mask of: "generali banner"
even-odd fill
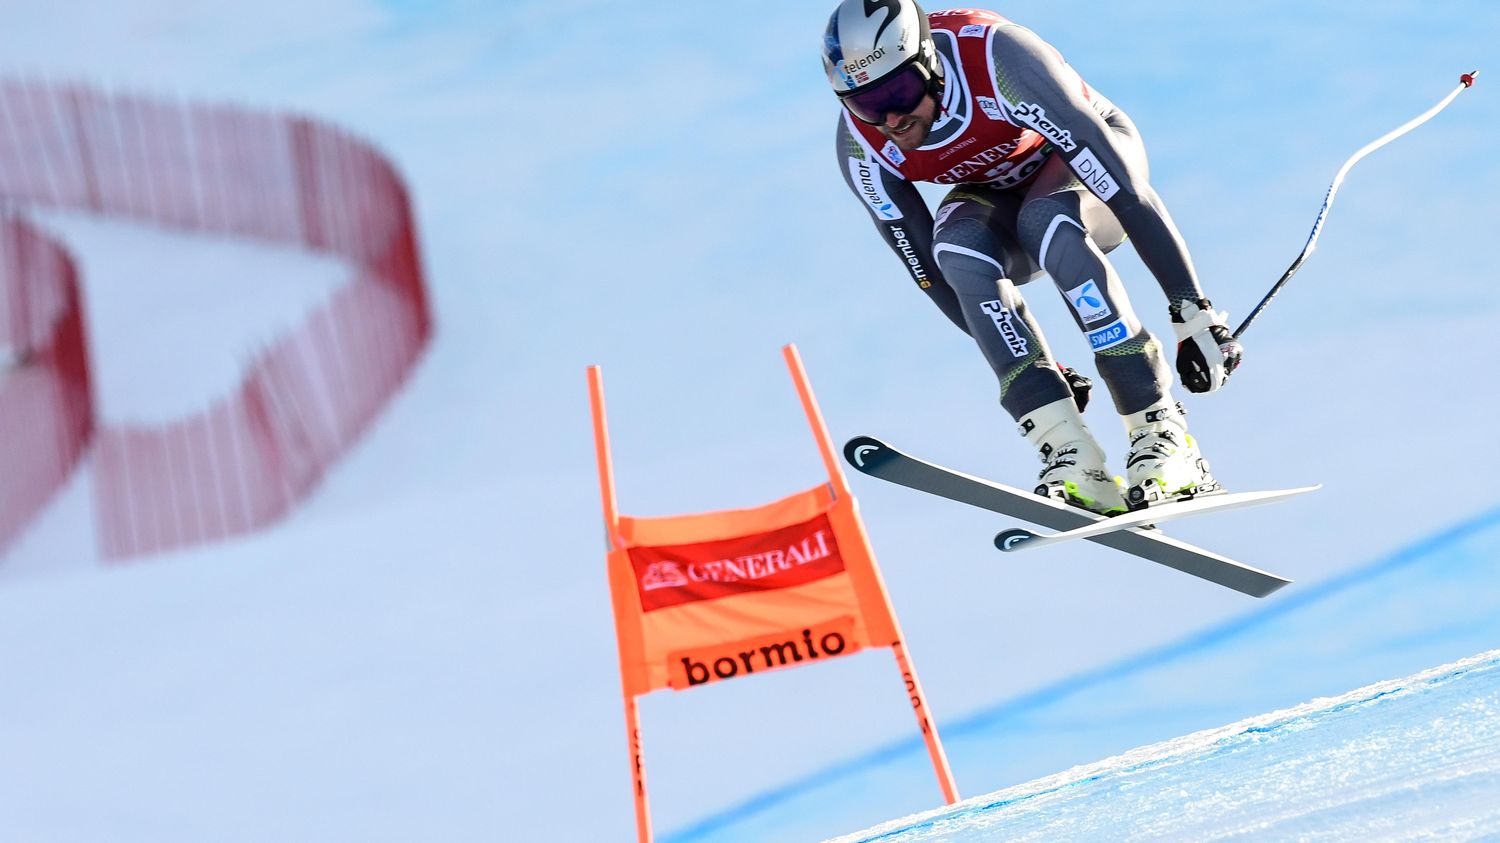
[[[818,487],[757,508],[648,519],[622,519],[627,546],[610,554],[611,572],[627,685],[638,693],[666,687],[678,689],[852,654],[872,644],[869,605],[874,605],[878,630],[888,630],[884,601],[877,595],[869,604],[861,599],[860,576],[870,583],[874,568],[849,499],[835,500],[826,487]]]
[[[683,690],[749,675],[822,662],[872,648],[890,648],[947,803],[957,802],[958,794],[923,693],[901,639],[901,633],[857,507],[794,346],[782,349],[828,475],[827,482],[757,507],[638,518],[618,513],[600,368],[589,368],[589,390],[606,538],[606,565],[618,645],[638,841],[652,841],[637,697],[661,689]]]
[[[643,611],[648,612],[698,601],[750,593],[767,592],[812,582],[844,571],[844,563],[826,513],[812,519],[760,534],[672,546],[629,548]]]

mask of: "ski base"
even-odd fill
[[[1057,531],[1069,531],[1110,519],[1032,493],[959,472],[911,456],[873,437],[861,436],[850,439],[843,450],[847,461],[862,473],[924,492],[1020,519]],[[1287,585],[1290,580],[1137,526],[1088,536],[1086,540],[1116,549],[1254,597],[1264,597]]]
[[[1180,501],[1164,503],[1110,517],[1086,526],[1051,534],[1040,533],[1024,528],[1009,529],[997,534],[994,544],[1003,551],[1010,552],[1095,536],[1121,530],[1147,526],[1211,512],[1269,504],[1320,489],[1320,485],[1292,489],[1216,494]]]

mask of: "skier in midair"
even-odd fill
[[[912,0],[842,0],[829,21],[822,48],[826,74],[844,109],[836,135],[842,175],[912,277],[949,319],[974,338],[1000,381],[1000,401],[1044,462],[1036,492],[1100,513],[1220,491],[1173,397],[1162,345],[1138,320],[1117,274],[1104,256],[1128,236],[1165,295],[1176,339],[1176,369],[1186,389],[1197,394],[1217,390],[1240,363],[1243,349],[1204,295],[1182,237],[1150,183],[1145,150],[1130,117],[1086,83],[1051,46],[1030,31],[988,11],[960,10],[926,13]],[[1046,272],[1068,302],[1129,435],[1124,490],[1114,477],[1018,288]],[[913,183],[918,180],[954,186],[932,215]]]

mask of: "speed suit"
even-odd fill
[[[1071,394],[1018,288],[1046,272],[1062,295],[1094,353],[1097,368],[1121,415],[1138,412],[1165,398],[1171,379],[1160,342],[1142,326],[1116,273],[1104,256],[1128,237],[1171,303],[1204,298],[1184,242],[1162,202],[1150,186],[1146,153],[1130,117],[1085,83],[1052,47],[1030,31],[987,11],[959,10],[928,14],[932,35],[943,64],[945,84],[937,118],[922,148],[905,152],[845,111],[836,132],[842,174],[914,281],[952,321],[975,339],[999,380],[1001,404],[1016,419]],[[916,180],[955,185],[938,206],[935,219],[915,186]]]

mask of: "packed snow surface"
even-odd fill
[[[1351,692],[1153,745],[962,802],[955,806],[886,823],[839,841],[970,841],[1295,839],[1299,840],[1478,839],[1500,832],[1500,649],[1401,679],[1373,684]]]

